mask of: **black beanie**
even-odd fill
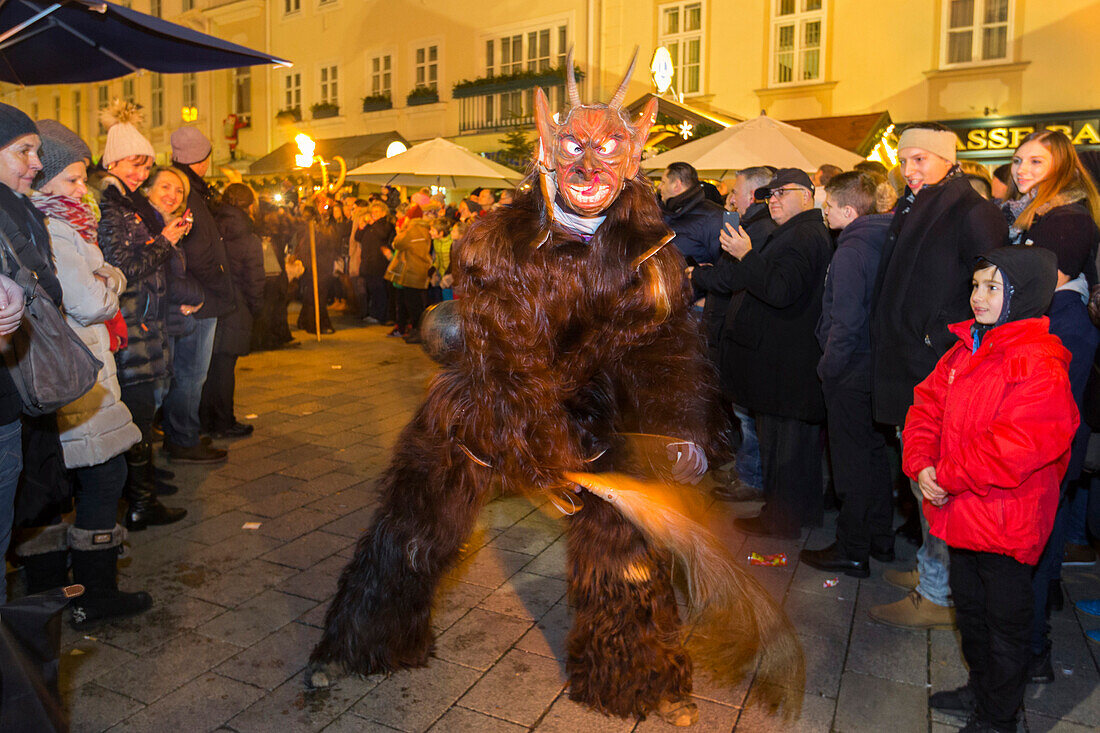
[[[38,130],[33,121],[29,116],[17,108],[8,104],[0,103],[0,148],[5,148],[16,139],[29,134],[38,134]]]

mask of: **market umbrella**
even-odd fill
[[[859,155],[809,134],[792,125],[761,115],[642,161],[644,170],[662,170],[672,163],[680,161],[689,163],[704,177],[718,179],[724,178],[736,171],[749,167],[768,165],[780,168],[795,168],[807,171],[814,171],[823,164],[832,164],[848,170],[863,159]]]
[[[464,189],[482,186],[491,187],[505,185],[514,186],[523,178],[522,174],[478,155],[463,147],[442,138],[437,138],[415,145],[403,153],[368,163],[349,171],[347,179],[383,185],[434,185],[457,189]]]
[[[289,66],[289,62],[113,3],[94,0],[0,0],[0,80],[22,85],[77,83],[99,81],[126,75],[140,69],[166,73],[194,72],[272,63]]]

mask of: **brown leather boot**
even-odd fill
[[[876,606],[869,610],[869,615],[877,622],[896,627],[911,629],[930,629],[934,628],[951,629],[955,627],[954,608],[939,605],[923,597],[916,590],[912,590],[902,599],[894,603]]]

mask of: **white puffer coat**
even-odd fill
[[[104,323],[118,312],[118,294],[125,289],[126,279],[118,269],[106,264],[99,248],[85,241],[68,223],[51,217],[47,224],[60,282],[64,293],[63,306],[68,323],[104,366],[99,372],[96,385],[82,397],[58,411],[57,415],[66,466],[76,468],[100,464],[124,452],[140,440],[141,434],[125,404],[121,402],[114,355],[110,351],[109,334]],[[110,287],[94,276],[96,272],[109,277]]]

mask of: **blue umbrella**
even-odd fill
[[[0,0],[0,80],[22,85],[77,83],[106,80],[144,69],[165,73],[181,73],[264,64],[292,65],[285,60],[204,34],[185,27],[102,0]]]

